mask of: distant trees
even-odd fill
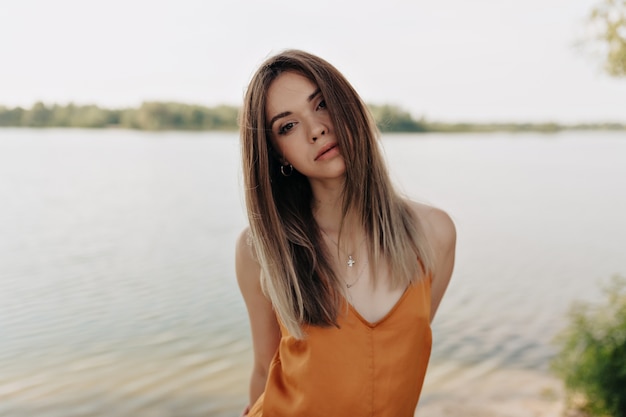
[[[237,115],[238,111],[237,107],[223,105],[211,108],[202,106],[178,103],[144,102],[139,108],[117,109],[105,109],[95,105],[85,105],[81,106],[70,104],[64,106],[56,104],[52,105],[46,105],[41,102],[36,102],[30,109],[0,107],[0,127],[69,127],[92,128],[115,127],[145,130],[233,130],[237,128]]]
[[[608,74],[615,77],[626,77],[626,0],[601,0],[592,10],[589,19],[591,30],[591,41],[595,44],[600,47],[605,58],[605,68]]]
[[[223,105],[211,108],[201,106],[178,103],[144,102],[141,107],[124,112],[121,125],[128,128],[147,130],[237,130],[237,117],[238,111],[237,107]]]
[[[76,106],[72,104],[65,106],[55,104],[47,107],[43,102],[37,102],[29,109],[25,109],[18,107],[10,109],[5,107],[0,106],[0,127],[18,126],[29,127],[81,127],[92,128],[118,124],[120,116],[120,110],[106,110],[94,105],[80,106]]]
[[[13,108],[11,109],[6,107],[0,106],[0,127],[18,126],[22,126],[22,122],[23,114],[25,110],[20,107]]]
[[[0,127],[29,127],[42,128],[51,127],[82,128],[102,128],[111,127],[129,129],[157,131],[164,130],[238,130],[238,107],[223,105],[214,107],[168,102],[144,102],[139,108],[113,109],[102,108],[96,105],[47,105],[38,101],[29,110],[19,107],[11,108],[0,106]],[[552,123],[444,123],[427,121],[423,119],[415,120],[410,113],[397,106],[389,105],[368,105],[379,129],[383,132],[430,132],[453,133],[476,132],[529,132],[552,133],[566,129],[583,130],[625,130],[626,125],[615,123],[564,125]]]
[[[382,132],[424,132],[428,130],[424,120],[415,121],[409,113],[396,106],[390,105],[369,105],[369,108],[374,118],[377,125]]]
[[[107,109],[92,105],[47,105],[38,101],[29,109],[0,107],[0,127],[70,127],[91,128],[116,127],[143,130],[237,130],[238,107],[223,105],[214,107],[168,102],[144,102],[139,108],[115,109]],[[391,105],[371,105],[370,109],[380,129],[385,132],[422,132],[427,130],[424,121],[415,121],[408,112]]]

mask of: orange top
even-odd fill
[[[339,328],[329,327],[305,326],[306,339],[297,341],[281,323],[282,336],[278,350],[271,364],[265,391],[250,410],[248,417],[329,416],[359,416],[394,417],[413,416],[421,391],[431,350],[432,340],[430,325],[430,279],[426,278],[409,286],[395,305],[382,319],[375,323],[368,322],[350,305],[338,319]]]

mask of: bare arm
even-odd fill
[[[416,213],[420,219],[425,232],[431,242],[434,256],[434,265],[432,277],[431,296],[431,323],[434,318],[438,308],[450,281],[453,270],[455,258],[456,236],[456,229],[454,224],[449,215],[442,210],[417,203],[412,203]]]
[[[260,267],[253,254],[253,250],[248,240],[248,228],[239,237],[236,247],[236,272],[238,283],[248,311],[252,336],[254,356],[254,363],[249,390],[250,404],[253,404],[264,391],[270,364],[280,342],[280,329],[270,302],[262,292],[260,282]]]

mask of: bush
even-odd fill
[[[561,349],[552,362],[552,368],[564,381],[570,403],[576,398],[583,400],[577,406],[591,415],[600,416],[626,417],[626,280],[622,277],[614,277],[610,284],[603,289],[606,296],[606,303],[601,305],[577,303],[573,306],[569,314],[570,323],[566,329],[557,336],[556,343]]]

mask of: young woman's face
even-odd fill
[[[318,87],[307,78],[295,72],[285,72],[278,76],[271,84],[268,90],[266,105],[266,118],[270,124],[272,146],[280,153],[282,164],[292,164],[297,171],[308,177],[310,181],[338,178],[345,174],[345,163],[338,147],[329,113],[324,99]]]

